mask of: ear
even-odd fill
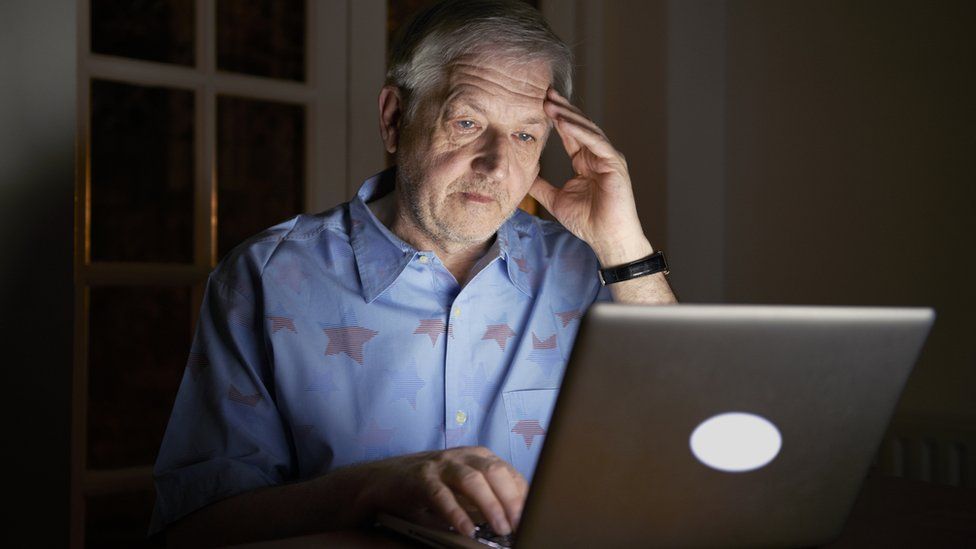
[[[399,89],[395,86],[389,85],[385,85],[381,90],[379,96],[379,110],[380,134],[387,152],[391,154],[396,152],[400,135],[400,122],[402,114],[403,103],[401,98]]]

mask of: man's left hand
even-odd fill
[[[639,259],[653,253],[653,248],[644,233],[637,212],[628,167],[623,155],[613,147],[602,130],[566,99],[550,88],[544,101],[544,111],[553,121],[576,174],[559,189],[541,177],[537,178],[530,190],[530,195],[540,202],[560,223],[575,235],[589,244],[604,267],[615,266]]]

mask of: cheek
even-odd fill
[[[427,156],[427,164],[428,172],[431,177],[445,182],[445,185],[457,179],[465,177],[470,171],[471,162],[473,157],[467,147],[462,147],[456,148],[452,147],[442,147],[430,151]]]

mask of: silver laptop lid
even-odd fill
[[[586,315],[569,364],[515,544],[521,547],[554,546],[603,547],[648,546],[803,546],[824,543],[839,534],[882,437],[899,396],[935,317],[930,309],[685,305],[658,307],[597,304]],[[745,425],[760,436],[767,464],[744,472],[729,472],[692,451],[692,434],[712,433],[712,461],[746,444],[715,417],[745,418]],[[708,441],[695,450],[707,454]]]

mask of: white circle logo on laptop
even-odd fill
[[[725,472],[746,472],[761,468],[771,462],[779,453],[782,443],[782,437],[776,426],[768,420],[758,415],[742,412],[729,412],[713,416],[700,423],[691,434],[690,445],[692,452],[697,459],[708,467]]]

